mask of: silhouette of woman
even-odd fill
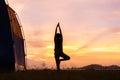
[[[53,54],[55,54],[55,58],[56,62],[57,70],[60,70],[60,62],[62,61],[69,60],[71,58],[69,56],[63,53],[63,40],[62,33],[59,23],[58,23],[56,27],[54,39],[55,49],[54,48],[55,53]],[[59,29],[59,33],[58,34],[57,29]],[[59,58],[62,57],[62,59]]]

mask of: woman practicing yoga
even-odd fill
[[[60,62],[62,61],[69,60],[71,58],[63,52],[63,38],[61,29],[59,23],[58,23],[56,27],[54,39],[55,49],[54,48],[55,53],[53,54],[55,54],[55,58],[56,62],[57,70],[60,70]],[[59,32],[56,31],[59,30]],[[59,58],[62,57],[62,59]]]

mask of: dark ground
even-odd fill
[[[120,70],[63,70],[59,72],[54,70],[28,70],[30,71],[21,72],[5,73],[0,73],[0,80],[120,80]]]

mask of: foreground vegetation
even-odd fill
[[[30,70],[25,72],[21,72],[5,73],[0,73],[0,80],[120,80],[120,71],[118,70],[63,70],[59,72],[54,70]]]

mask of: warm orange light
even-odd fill
[[[92,48],[92,51],[107,51],[109,49],[105,48],[99,47],[101,48],[95,47],[97,48]]]

